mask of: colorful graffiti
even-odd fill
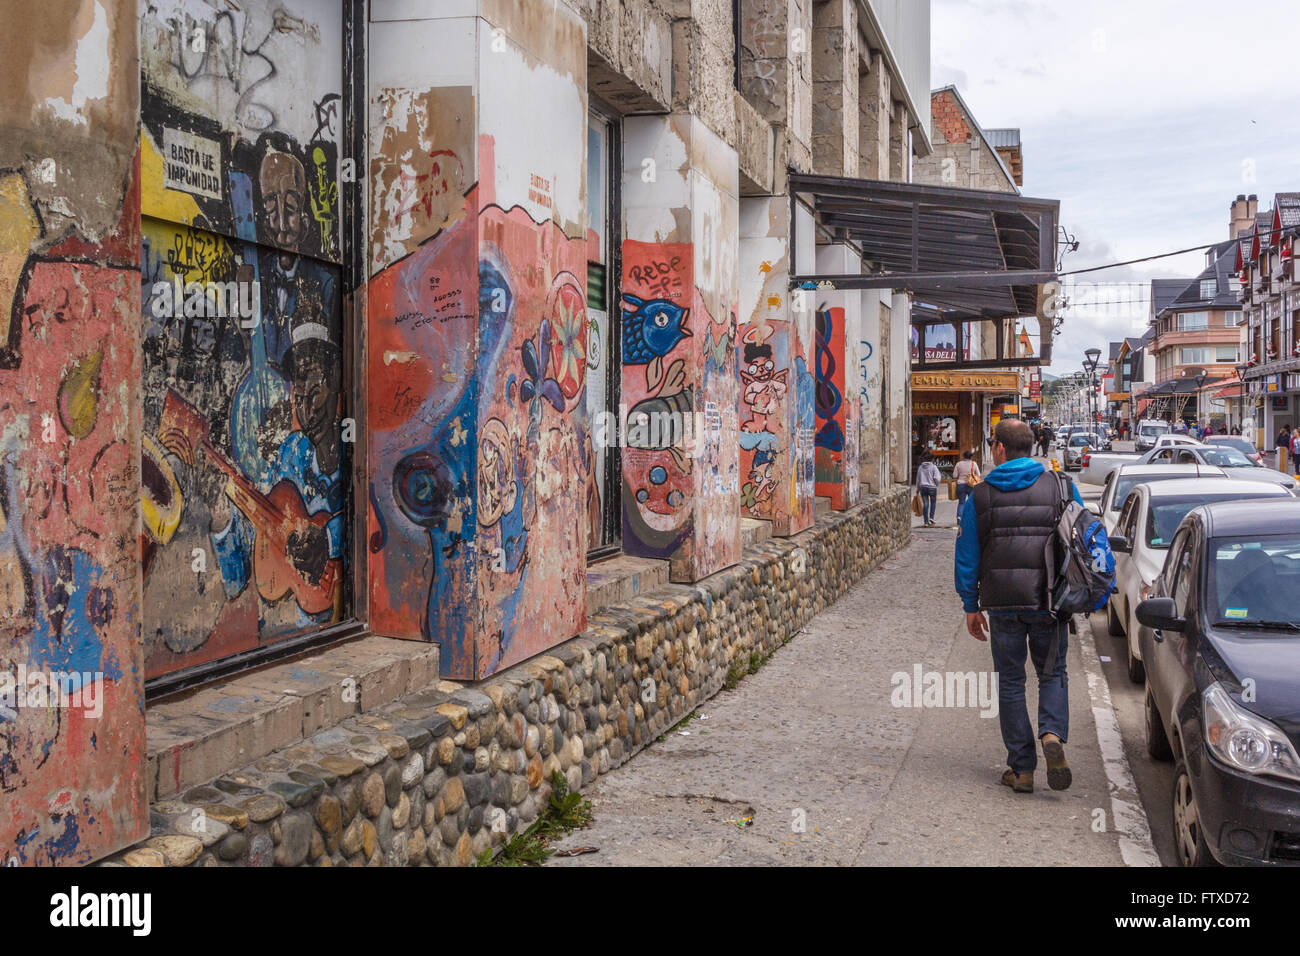
[[[258,10],[239,18],[187,0],[170,0],[141,18],[142,269],[144,451],[142,461],[145,675],[159,676],[343,620],[349,614],[351,453],[356,428],[345,407],[339,208],[338,114],[341,65],[316,26],[286,12],[271,25]],[[210,44],[199,50],[180,41],[182,33]],[[303,112],[293,101],[306,95],[314,108]],[[316,61],[328,52],[333,64],[322,72]]]
[[[690,539],[694,528],[692,458],[679,447],[656,447],[665,444],[637,438],[638,426],[648,426],[652,415],[677,414],[679,421],[694,423],[695,397],[686,375],[695,365],[692,349],[698,339],[692,325],[703,326],[694,315],[693,248],[690,244],[660,244],[625,241],[623,245],[622,352],[621,397],[628,410],[629,435],[623,453],[624,548],[631,553],[655,558],[673,558]]]
[[[554,222],[536,222],[522,207],[501,208],[482,184],[472,187],[438,232],[369,280],[370,379],[388,384],[370,392],[371,468],[368,548],[372,626],[378,633],[440,642],[444,675],[465,678],[484,676],[568,638],[584,627],[587,462],[586,393],[589,345],[585,287],[585,241],[567,236]],[[468,89],[448,88],[429,94],[454,109],[468,104]],[[492,169],[493,140],[481,135],[478,145],[479,162]],[[442,143],[435,148],[470,154],[468,146]],[[381,156],[372,163],[372,175],[388,175]]]
[[[856,504],[860,496],[858,447],[859,437],[859,396],[849,386],[845,373],[851,357],[847,347],[851,341],[846,334],[845,308],[822,305],[816,312],[816,386],[815,493],[819,496],[829,496],[835,510],[843,510]]]
[[[121,217],[112,233],[93,243],[77,234],[48,235],[24,170],[0,171],[0,501],[0,793],[5,809],[0,826],[0,862],[12,865],[86,863],[147,833],[143,772],[144,738],[136,554],[138,474],[133,449],[138,441],[139,322],[137,312],[139,203],[138,163],[116,198]]]

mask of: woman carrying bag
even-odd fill
[[[923,456],[922,463],[918,470],[916,482],[916,490],[922,501],[923,507],[923,521],[926,527],[934,524],[934,516],[937,503],[937,487],[941,479],[941,473],[928,452]]]
[[[954,466],[953,477],[957,484],[957,512],[959,522],[962,509],[967,498],[975,486],[983,479],[978,465],[974,459],[974,452],[969,450],[964,452],[960,461]]]

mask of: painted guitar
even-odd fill
[[[291,592],[301,609],[311,615],[331,610],[342,583],[343,565],[341,558],[328,559],[318,576],[295,563],[295,553],[301,554],[312,537],[324,541],[324,530],[332,516],[327,510],[309,514],[297,487],[287,479],[279,481],[266,495],[260,492],[253,483],[210,442],[208,420],[175,392],[169,389],[160,420],[158,437],[164,446],[188,465],[195,466],[197,450],[202,449],[210,461],[228,477],[224,492],[254,526],[256,533],[253,545],[253,574],[260,597],[271,603]]]

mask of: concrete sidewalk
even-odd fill
[[[1049,791],[1041,758],[1033,795],[1017,795],[997,782],[1006,762],[996,717],[980,718],[978,707],[918,708],[892,706],[895,674],[922,671],[992,672],[988,646],[969,637],[953,584],[955,502],[940,502],[935,529],[917,529],[910,545],[813,621],[756,673],[701,706],[697,717],[585,791],[594,804],[595,824],[558,842],[557,847],[598,846],[599,853],[551,861],[551,865],[961,864],[1024,865],[1121,865],[1124,859],[1112,819],[1126,814],[1112,800],[1084,665],[1074,634],[1069,653],[1071,732],[1067,750],[1075,779],[1071,790]],[[1036,714],[1036,688],[1030,668],[1030,715]],[[1107,702],[1097,719],[1114,721]]]

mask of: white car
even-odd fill
[[[1108,537],[1115,534],[1121,511],[1130,493],[1138,484],[1152,481],[1227,477],[1221,469],[1202,465],[1144,465],[1126,462],[1107,475],[1098,510]]]
[[[1113,535],[1108,535],[1116,564],[1116,588],[1108,603],[1107,614],[1110,633],[1117,637],[1126,635],[1128,675],[1135,684],[1145,681],[1145,669],[1142,661],[1136,609],[1161,571],[1172,539],[1184,517],[1196,506],[1213,502],[1265,498],[1292,499],[1291,495],[1279,486],[1263,482],[1226,478],[1198,478],[1190,480],[1163,480],[1137,484],[1125,501]]]

